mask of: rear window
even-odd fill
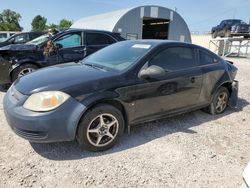
[[[86,33],[86,44],[89,45],[106,45],[111,44],[115,42],[115,40],[109,36],[105,34],[99,33]]]
[[[211,65],[219,62],[219,59],[215,57],[215,56],[208,53],[204,51],[200,51],[199,56],[200,65]]]

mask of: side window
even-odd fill
[[[54,41],[55,44],[59,44],[62,45],[63,48],[67,48],[81,46],[81,34],[80,32],[78,33],[73,33],[67,34],[59,38]]]
[[[15,36],[14,41],[14,43],[24,43],[28,41],[28,35],[26,34],[22,34]]]
[[[115,42],[114,39],[109,36],[105,34],[99,33],[86,33],[86,45],[106,45],[111,44]]]
[[[172,48],[167,48],[167,49],[161,52],[152,59],[149,63],[149,65],[155,65],[159,66],[168,71],[173,71],[191,68],[196,66],[195,57],[195,53],[193,48],[179,47],[170,47]]]
[[[219,62],[218,58],[214,57],[214,56],[207,53],[203,51],[200,51],[199,56],[200,58],[199,59],[200,65],[209,65],[214,64],[218,62]]]
[[[7,39],[7,33],[0,33],[0,41],[2,41],[6,39]]]

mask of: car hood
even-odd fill
[[[93,92],[93,90],[100,90],[106,84],[110,82],[117,73],[115,72],[94,68],[84,65],[80,63],[76,64],[77,63],[68,63],[60,65],[46,68],[45,68],[29,74],[18,79],[14,84],[15,88],[20,92],[25,95],[31,95],[31,94],[43,91],[62,91],[67,93],[72,96],[76,97],[85,93]]]
[[[31,51],[36,50],[37,46],[36,48],[36,45],[20,44],[9,44],[11,45],[4,46],[0,48],[0,51]]]
[[[0,43],[0,48],[5,46],[9,45],[9,42],[5,41],[1,42]]]

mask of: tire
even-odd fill
[[[217,32],[215,30],[212,34],[212,38],[216,38],[217,36]]]
[[[2,85],[1,86],[4,91],[7,91],[11,85],[12,84],[4,84]]]
[[[13,70],[12,77],[12,82],[13,82],[18,78],[29,73],[34,71],[38,69],[38,67],[36,65],[32,64],[24,64],[20,66]]]
[[[224,33],[224,37],[231,37],[231,32],[228,30],[227,29]]]
[[[203,110],[205,111],[212,115],[224,113],[227,108],[229,100],[229,93],[228,89],[224,87],[220,87],[216,93],[213,99],[213,100],[209,106],[205,109]],[[223,94],[225,98],[222,100],[223,96],[222,98]],[[219,97],[221,100],[223,101],[219,101]],[[219,104],[217,103],[222,102]],[[218,106],[221,105],[221,107]]]
[[[80,146],[85,149],[92,151],[103,151],[109,149],[114,146],[121,136],[123,134],[125,125],[123,116],[121,112],[116,108],[110,105],[105,104],[101,104],[89,110],[82,118],[78,126],[77,135],[77,140]]]

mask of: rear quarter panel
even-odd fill
[[[217,90],[222,84],[227,82],[231,82],[230,78],[226,69],[225,64],[221,62],[221,63],[214,64],[201,67],[203,74],[203,85],[201,91],[200,100],[203,101],[208,104],[210,103],[212,99],[214,94]]]

